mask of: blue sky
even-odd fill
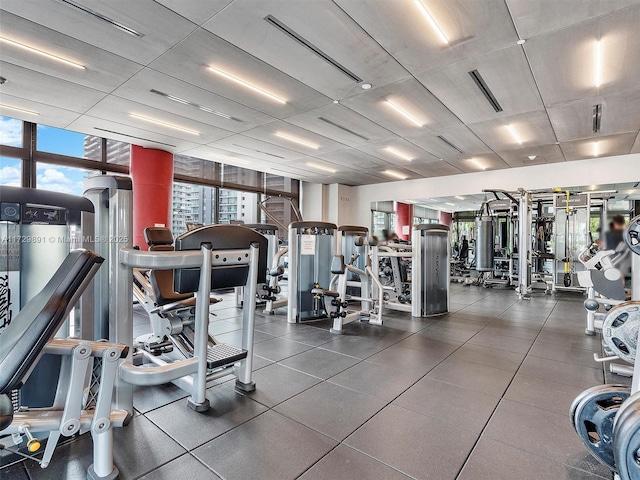
[[[37,167],[37,188],[79,195],[83,194],[83,185],[87,174],[86,170],[39,163]],[[64,130],[46,126],[38,125],[37,136],[37,148],[41,151],[79,157],[84,157],[84,150],[83,146],[84,134]],[[13,146],[20,146],[22,133],[21,121],[6,117],[0,117],[0,143]],[[20,186],[21,170],[20,160],[6,157],[0,157],[0,185]]]

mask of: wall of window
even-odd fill
[[[82,195],[84,181],[91,175],[105,173],[128,174],[130,161],[130,144],[100,137],[22,121],[8,117],[0,117],[0,185],[20,186],[53,190],[78,195]],[[185,232],[190,224],[229,223],[235,221],[254,224],[265,220],[265,216],[258,206],[262,200],[272,214],[285,226],[296,218],[288,196],[297,204],[299,193],[299,181],[279,176],[181,155],[174,155],[174,182],[172,195],[173,215],[171,226],[175,236]]]

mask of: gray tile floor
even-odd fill
[[[257,318],[254,375],[258,391],[245,396],[234,392],[233,383],[222,379],[212,384],[207,393],[213,408],[201,415],[186,408],[185,393],[170,385],[136,390],[134,404],[137,414],[127,428],[115,430],[115,459],[124,479],[296,479],[481,479],[600,479],[612,476],[589,455],[569,424],[568,407],[580,390],[604,382],[603,368],[592,361],[593,352],[600,350],[598,337],[584,337],[583,296],[569,294],[535,295],[531,301],[518,301],[515,292],[452,285],[451,314],[439,319],[412,319],[406,314],[389,312],[384,327],[350,323],[345,336],[330,335],[328,322],[289,326],[283,314]],[[22,463],[0,472],[3,479],[81,479],[91,460],[91,440],[85,436],[60,446],[49,469],[43,470],[33,463]],[[210,327],[221,341],[238,345],[240,311],[234,308],[229,297],[215,307],[219,315]],[[144,333],[149,324],[137,310],[135,334]]]

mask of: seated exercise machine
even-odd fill
[[[637,355],[638,339],[640,326],[640,215],[631,220],[624,233],[624,240],[633,253],[632,300],[621,303],[610,309],[602,323],[603,342],[614,355],[603,359],[593,356],[600,361],[621,359],[633,364],[633,376],[631,386],[611,384],[597,386],[586,390],[577,396],[570,408],[570,418],[577,433],[591,454],[600,462],[610,469],[618,480],[640,480],[640,464],[638,460],[638,452],[640,448],[640,355]]]
[[[194,295],[190,293],[175,293],[174,288],[174,275],[172,270],[145,270],[133,269],[133,295],[140,304],[144,306],[149,316],[152,332],[135,339],[135,344],[146,351],[154,355],[172,352],[175,348],[185,357],[193,356],[193,331],[196,300]],[[163,227],[147,227],[144,231],[144,236],[150,251],[174,251],[174,240],[170,229]],[[217,303],[218,299],[210,296],[210,305]],[[214,339],[209,338],[209,347],[215,345]]]
[[[312,288],[311,292],[317,300],[321,301],[328,315],[334,321],[330,332],[339,334],[343,333],[343,325],[357,320],[366,321],[374,325],[383,325],[382,314],[384,302],[383,298],[384,292],[383,287],[372,268],[370,249],[377,247],[377,242],[372,238],[367,239],[362,236],[349,237],[357,248],[362,248],[362,253],[352,253],[349,263],[345,264],[344,255],[338,254],[334,256],[331,265],[331,273],[334,274],[328,289],[324,289],[319,286]],[[348,310],[350,302],[360,302],[360,309],[353,311]],[[360,259],[364,260],[363,268],[359,268],[356,263]],[[328,307],[326,303],[327,298],[331,299]]]
[[[60,437],[69,437],[81,432],[90,431],[93,438],[94,463],[88,469],[88,479],[115,479],[119,471],[113,464],[112,451],[113,447],[112,428],[127,426],[132,414],[125,410],[112,410],[112,394],[120,360],[128,354],[128,346],[70,338],[54,338],[83,292],[87,288],[104,259],[87,250],[74,250],[69,254],[43,289],[25,305],[2,334],[0,354],[0,435],[21,434],[26,436],[28,452],[34,453],[40,449],[40,443],[32,434],[40,432],[49,432],[42,460],[12,449],[16,454],[35,460],[43,468],[48,467]],[[9,393],[23,385],[44,354],[59,356],[62,360],[53,406],[40,408],[21,408],[15,412]]]
[[[607,311],[613,306],[626,301],[627,293],[622,282],[622,273],[611,263],[611,257],[615,252],[611,250],[599,251],[592,246],[581,253],[578,258],[586,269],[576,273],[576,277],[579,285],[586,288],[587,298],[584,303],[587,314],[587,325],[584,334],[592,336],[596,334],[596,330],[601,330],[603,321],[608,314],[599,312],[600,306],[604,306]]]
[[[411,290],[413,260],[413,254],[412,245],[408,244],[388,243],[385,245],[379,245],[372,253],[372,263],[375,273],[381,281],[384,291],[384,295],[385,307],[394,310],[407,312],[411,312],[412,291]]]

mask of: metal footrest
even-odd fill
[[[218,344],[213,346],[209,346],[207,349],[207,365],[208,369],[212,369],[235,363],[246,358],[248,352],[244,350],[225,344]]]

